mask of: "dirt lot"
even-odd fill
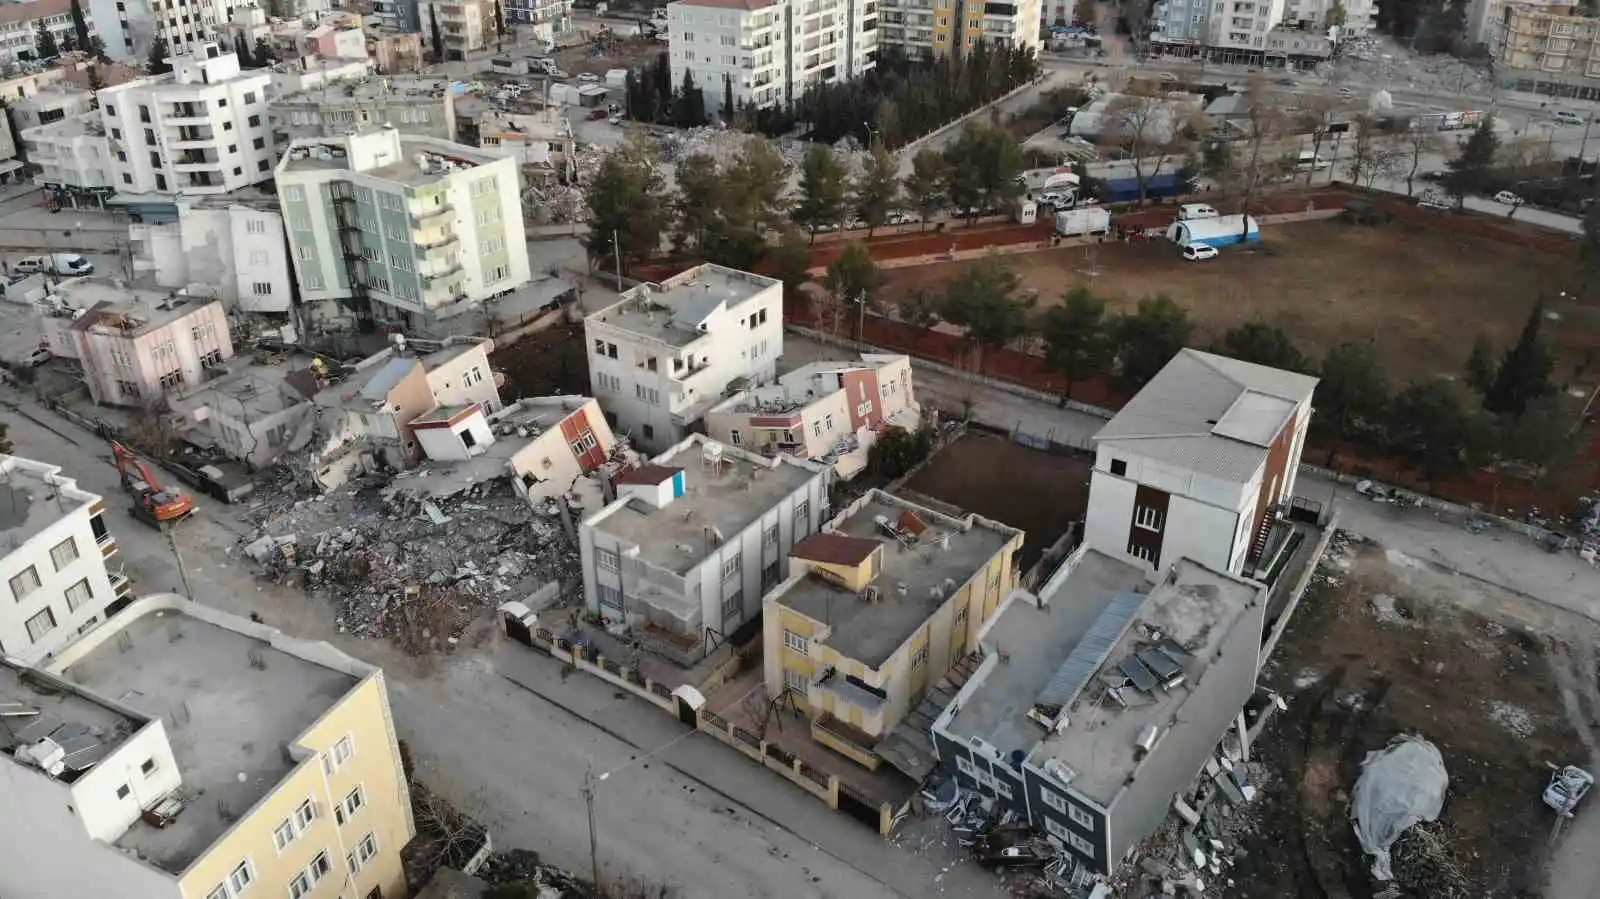
[[[1087,459],[1041,451],[1017,444],[1006,437],[972,431],[946,447],[904,485],[907,489],[1026,531],[1021,563],[1025,571],[1037,561],[1045,550],[1085,516],[1091,465]]]
[[[1041,303],[1055,302],[1068,287],[1086,282],[1107,299],[1111,312],[1131,309],[1141,297],[1164,292],[1190,310],[1202,329],[1196,342],[1204,344],[1238,323],[1258,318],[1284,328],[1305,354],[1315,358],[1340,341],[1371,340],[1385,360],[1388,377],[1398,382],[1430,375],[1459,375],[1478,330],[1503,348],[1514,342],[1532,303],[1542,295],[1562,319],[1547,323],[1546,333],[1569,362],[1581,361],[1600,338],[1600,312],[1560,308],[1559,293],[1577,284],[1572,258],[1405,224],[1363,229],[1330,221],[1268,226],[1260,250],[1224,250],[1218,258],[1201,263],[1183,262],[1165,241],[1052,250],[1010,257],[1026,287],[1038,290]],[[888,270],[885,299],[905,298],[916,287],[937,291],[960,264],[945,264]]]
[[[1551,762],[1593,764],[1571,716],[1587,731],[1596,693],[1591,664],[1576,661],[1595,638],[1593,623],[1369,543],[1349,542],[1340,534],[1262,679],[1289,703],[1257,745],[1255,758],[1268,766],[1254,834],[1241,844],[1248,853],[1232,874],[1242,897],[1371,895],[1374,890],[1349,821],[1348,799],[1365,755],[1403,732],[1431,740],[1441,752],[1451,781],[1442,817],[1427,830],[1440,838],[1436,855],[1407,854],[1426,841],[1408,835],[1396,850],[1395,873],[1403,886],[1429,885],[1416,896],[1561,896],[1545,887],[1554,814],[1539,801]],[[1468,887],[1455,893],[1439,887],[1452,879]],[[1580,808],[1579,821],[1596,811]]]
[[[621,68],[628,69],[647,67],[653,64],[658,56],[668,50],[665,43],[639,38],[634,38],[617,42],[612,48],[599,55],[594,55],[595,49],[592,43],[560,50],[555,55],[559,69],[573,75],[587,73],[603,76],[608,70]],[[620,102],[618,97],[611,98]]]
[[[524,397],[536,397],[557,394],[590,394],[590,386],[582,325],[559,323],[553,327],[526,336],[513,345],[497,350],[492,357],[492,366],[506,375],[506,382],[501,389],[501,395],[508,402]]]

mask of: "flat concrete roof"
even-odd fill
[[[6,713],[0,716],[0,756],[7,760],[1,764],[23,764],[14,757],[17,747],[34,743],[53,734],[64,749],[76,748],[68,769],[55,779],[71,783],[87,767],[97,763],[149,721],[126,709],[120,709],[77,686],[36,670],[15,665],[0,658],[0,709]],[[34,768],[41,776],[44,771]]]
[[[248,359],[236,357],[227,373],[168,400],[177,411],[192,411],[203,406],[216,408],[218,413],[237,419],[253,419],[274,415],[303,404],[308,401],[286,381],[291,366],[286,362],[270,365],[250,363]]]
[[[196,618],[182,611],[168,609],[135,616],[66,670],[71,680],[139,711],[165,719],[167,734],[181,773],[185,794],[199,794],[175,821],[162,829],[136,822],[115,844],[166,871],[179,874],[293,770],[284,750],[360,682],[354,675],[279,650],[264,640]]]
[[[98,495],[77,488],[73,479],[62,476],[58,466],[12,456],[0,455],[0,553],[8,552],[26,542],[64,517],[101,499]],[[90,551],[94,547],[79,547],[79,553]]]
[[[501,157],[468,146],[422,136],[400,135],[400,157],[390,164],[363,169],[352,169],[348,155],[322,159],[310,155],[296,156],[292,152],[315,146],[339,146],[338,138],[305,138],[291,142],[280,171],[287,172],[315,170],[330,170],[360,172],[369,176],[414,187],[428,184],[445,179],[456,172],[443,170],[436,162],[444,160],[471,168],[498,161]],[[426,157],[433,162],[425,172],[416,162],[418,156]],[[381,126],[372,130],[384,130]]]
[[[637,499],[616,501],[586,522],[596,530],[639,547],[639,559],[681,575],[697,566],[717,547],[707,538],[708,528],[714,527],[729,541],[810,480],[824,475],[826,468],[784,456],[769,459],[747,453],[732,446],[723,446],[721,463],[714,470],[703,463],[704,435],[695,435],[650,462],[655,465],[684,469],[686,493],[659,510]]]
[[[72,324],[72,328],[80,331],[129,337],[136,337],[164,327],[219,301],[214,299],[177,295],[172,291],[156,291],[116,285],[88,277],[60,281],[53,288],[53,292],[70,299],[70,305],[89,310]]]
[[[764,276],[708,263],[691,269],[659,284],[646,284],[632,289],[617,304],[593,314],[593,318],[645,338],[657,340],[674,347],[685,347],[706,335],[699,328],[719,306],[734,307],[751,299],[779,282]]]
[[[976,736],[1005,753],[1031,750],[1045,734],[1043,727],[1027,717],[1037,694],[1046,685],[1114,597],[1142,587],[1147,575],[1137,567],[1093,550],[1085,552],[1070,575],[1042,596],[1044,609],[1017,597],[1007,603],[981,640],[983,646],[1006,654],[1007,663],[994,665],[962,703],[945,729],[964,740]]]
[[[274,99],[274,105],[305,104],[319,106],[345,106],[381,100],[386,101],[424,102],[429,99],[448,102],[450,79],[444,77],[420,75],[374,75],[355,80],[334,82]],[[334,68],[348,64],[349,60],[341,60]],[[291,73],[300,73],[298,67]]]
[[[831,633],[820,642],[847,657],[876,668],[888,660],[923,623],[1021,531],[973,516],[963,520],[950,517],[874,489],[826,529],[837,534],[875,540],[883,545],[881,566],[871,585],[877,588],[880,600],[868,603],[855,593],[814,575],[793,580],[785,590],[772,596],[770,600],[830,626]],[[881,518],[893,524],[907,511],[914,513],[928,527],[908,548],[884,531],[877,521]]]

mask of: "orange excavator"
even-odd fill
[[[129,511],[130,515],[163,530],[195,513],[195,504],[191,497],[179,490],[163,487],[154,475],[150,467],[131,450],[118,442],[112,441],[112,448],[123,487],[133,499]]]

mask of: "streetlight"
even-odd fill
[[[872,147],[877,131],[871,124],[863,120],[861,123],[868,133],[868,137],[867,146],[869,150]]]
[[[595,792],[599,783],[637,763],[650,759],[698,731],[692,729],[645,753],[609,770],[596,775],[590,769],[586,771],[585,781],[581,790],[586,806],[591,864],[591,879],[597,893],[602,893],[598,865],[596,828],[594,802]]]

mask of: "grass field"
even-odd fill
[[[1546,334],[1566,363],[1556,373],[1560,381],[1600,343],[1600,310],[1574,308],[1559,297],[1578,286],[1574,259],[1441,231],[1400,224],[1378,227],[1357,227],[1326,221],[1264,227],[1264,242],[1249,250],[1225,249],[1216,260],[1185,263],[1166,241],[1057,249],[1008,257],[1026,287],[1038,291],[1040,304],[1054,303],[1067,288],[1086,283],[1106,300],[1112,313],[1130,309],[1144,296],[1164,292],[1189,310],[1199,328],[1195,343],[1205,346],[1234,325],[1257,318],[1281,327],[1313,361],[1339,342],[1370,340],[1385,361],[1385,373],[1396,382],[1434,375],[1459,376],[1477,333],[1486,334],[1500,350],[1514,342],[1532,303],[1542,295],[1558,318],[1546,323]],[[883,298],[898,302],[918,287],[937,291],[964,262],[888,270]]]

